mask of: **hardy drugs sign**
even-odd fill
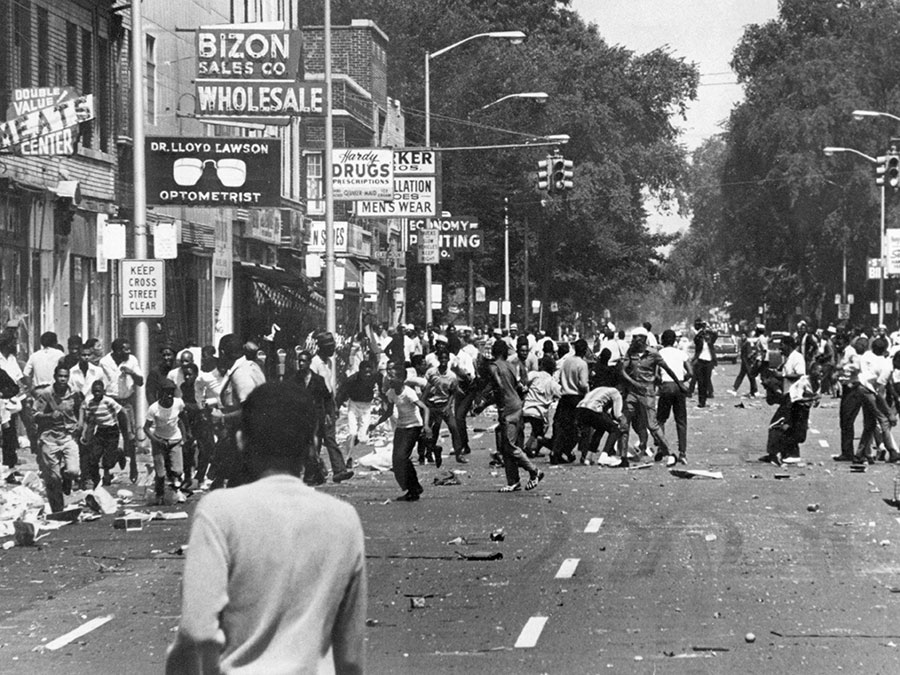
[[[161,260],[133,260],[121,260],[121,318],[161,318],[166,315],[165,306],[165,262]]]
[[[344,148],[334,150],[332,170],[333,199],[343,201],[354,201],[363,199],[392,200],[394,196],[393,161],[393,151],[389,148]]]

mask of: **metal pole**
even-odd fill
[[[471,253],[470,252],[468,262],[468,322],[469,326],[474,328],[474,315],[475,309],[474,286],[474,261]]]
[[[425,144],[427,148],[431,147],[430,103],[430,61],[431,55],[426,53],[424,74],[425,76]],[[430,264],[425,264],[425,319],[426,325],[431,324],[432,320],[432,268]],[[430,217],[426,217],[425,222],[425,228],[431,228],[431,221]]]
[[[145,158],[144,57],[144,39],[141,0],[136,0],[132,5],[132,107],[133,169],[133,189],[134,253],[136,259],[147,259]],[[134,339],[134,354],[145,373],[149,371],[149,322],[145,319],[138,319],[135,324]],[[143,420],[146,416],[147,403],[143,386],[136,387],[135,402],[135,414],[137,420]]]
[[[511,310],[510,303],[509,248],[509,230],[508,207],[508,197],[504,197],[504,202],[504,299],[504,303],[502,304],[501,311],[505,316],[505,327],[508,332],[510,326],[510,314]]]
[[[524,299],[523,312],[524,316],[523,323],[523,331],[529,328],[530,322],[530,315],[532,311],[530,303],[529,282],[529,260],[528,237],[528,224],[526,219],[524,228],[523,243],[523,255]]]
[[[879,326],[884,323],[884,278],[886,270],[885,257],[885,249],[884,245],[886,220],[886,185],[881,185],[881,204],[879,241],[880,249],[880,259],[881,263],[878,285],[878,318]]]
[[[324,52],[325,64],[324,68],[325,86],[325,139],[323,163],[323,179],[325,203],[325,235],[326,319],[326,331],[336,332],[335,260],[333,187],[332,180],[333,119],[332,110],[332,99],[331,32],[331,0],[325,0],[324,11]]]

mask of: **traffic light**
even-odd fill
[[[880,156],[876,158],[877,162],[876,167],[876,185],[880,186],[884,186],[885,182],[885,175],[887,171],[887,156]]]
[[[887,156],[886,167],[886,175],[890,186],[897,190],[900,186],[900,157],[895,150]]]
[[[552,160],[552,169],[550,181],[550,193],[562,192],[573,188],[573,169],[574,165],[571,160],[567,160],[560,156],[554,156]]]
[[[537,184],[538,189],[544,191],[550,191],[551,165],[551,159],[549,156],[544,159],[538,161]]]

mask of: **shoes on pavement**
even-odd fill
[[[669,454],[668,451],[662,449],[658,449],[653,458],[655,462],[659,462],[666,458]]]
[[[684,453],[680,453],[676,458],[676,462],[679,464],[686,465],[686,456]]]
[[[518,482],[505,486],[499,489],[498,492],[505,493],[518,491],[522,491],[522,485]]]
[[[782,462],[777,454],[773,455],[766,454],[759,458],[760,462],[773,464],[775,466],[782,466]]]
[[[544,473],[539,471],[536,475],[529,479],[529,481],[525,484],[524,489],[527,490],[531,490],[535,489],[544,477]]]
[[[409,491],[394,499],[394,501],[403,502],[409,502],[418,501],[420,497],[420,493]]]
[[[469,460],[461,454],[458,454],[454,456],[457,462],[457,463],[466,464]]]
[[[854,461],[854,457],[851,455],[847,455],[842,454],[838,455],[833,455],[832,457],[833,461],[840,462],[850,462]]]
[[[471,449],[467,446],[465,446],[462,450],[462,454],[468,455],[466,454],[471,454]]]
[[[733,396],[738,396],[738,391],[734,389],[729,389],[725,391]]]
[[[668,455],[666,458],[666,466],[669,467],[674,466],[677,462],[677,458],[673,455]]]
[[[571,463],[575,462],[576,458],[573,452],[569,451],[569,452],[564,453],[564,457],[565,463]]]
[[[339,483],[345,480],[347,480],[353,477],[354,472],[350,470],[345,470],[337,473],[333,475],[332,479],[334,483]]]

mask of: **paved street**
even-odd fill
[[[480,431],[468,466],[449,460],[442,469],[461,469],[460,485],[431,487],[438,470],[428,466],[420,472],[426,492],[417,504],[388,501],[400,493],[390,473],[363,472],[347,483],[324,488],[357,506],[366,531],[370,583],[368,653],[371,673],[598,673],[602,672],[747,673],[900,673],[900,513],[882,500],[892,497],[897,468],[881,463],[858,475],[830,459],[837,446],[837,400],[827,399],[812,412],[810,437],[802,449],[805,464],[781,469],[758,462],[771,409],[762,402],[735,398],[726,393],[735,369],[729,365],[716,372],[716,397],[705,411],[689,404],[689,466],[723,473],[723,480],[677,478],[661,465],[624,470],[575,465],[541,466],[548,476],[536,491],[502,495],[495,491],[505,483],[501,471],[487,467],[487,449],[494,435]],[[2,611],[0,645],[4,673],[159,672],[179,614],[179,581],[190,520],[154,521],[141,532],[113,530],[111,516],[52,532],[35,547],[0,551]],[[56,651],[36,649],[92,619],[112,615],[112,620]],[[503,528],[505,539],[491,542],[490,533]],[[492,420],[481,416],[474,425],[485,430]]]

